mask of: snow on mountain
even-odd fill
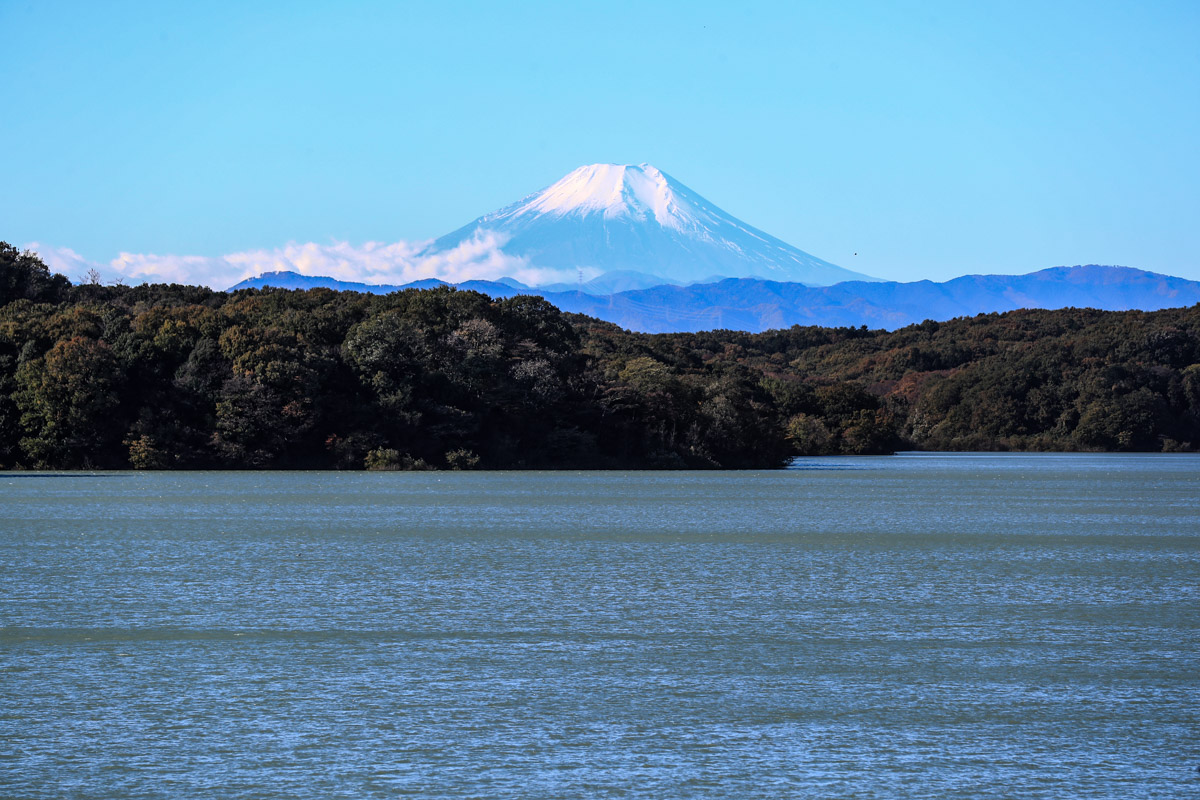
[[[580,272],[588,278],[615,271],[650,273],[673,282],[688,283],[720,277],[755,277],[825,286],[847,280],[873,280],[806,253],[731,216],[673,178],[650,165],[593,164],[576,169],[551,186],[435,240],[427,252],[448,251],[478,236],[496,234],[505,254],[527,260],[531,267]]]

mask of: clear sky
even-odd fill
[[[833,263],[882,278],[910,280],[1088,263],[1121,264],[1200,280],[1200,2],[703,2],[113,3],[0,0],[0,176],[0,240],[75,251],[81,259],[107,264],[121,253],[213,257],[298,243],[410,242],[433,238],[551,183],[582,163],[651,163],[749,223]]]

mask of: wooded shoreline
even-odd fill
[[[637,334],[592,318],[564,313],[538,297],[499,299],[447,288],[372,295],[323,289],[218,291],[182,285],[103,286],[54,276],[36,256],[0,243],[0,469],[228,469],[771,468],[804,454],[875,454],[898,450],[1195,451],[1200,448],[1200,306],[1161,311],[1027,310],[919,324],[895,331],[800,326],[761,333]]]

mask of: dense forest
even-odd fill
[[[446,288],[373,295],[327,290],[247,290],[229,293],[181,285],[107,286],[53,275],[37,257],[0,242],[0,468],[336,468],[340,469],[601,468],[741,468],[782,466],[795,454],[889,453],[898,449],[1194,451],[1200,447],[1200,306],[1149,313],[1086,310],[1022,311],[918,324],[894,332],[800,326],[762,333],[636,334],[588,317],[565,314],[538,297],[492,298]]]

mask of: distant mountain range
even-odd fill
[[[572,291],[549,291],[505,279],[498,281],[469,281],[454,285],[500,298],[521,294],[538,294],[565,311],[587,314],[632,330],[650,332],[695,331],[722,328],[755,332],[794,325],[848,326],[893,329],[930,319],[942,321],[956,317],[1026,308],[1088,307],[1109,310],[1151,310],[1200,304],[1200,282],[1123,267],[1090,265],[1047,269],[1023,275],[970,275],[943,282],[920,281],[911,283],[851,281],[821,287],[757,278],[729,278],[709,283],[652,286],[599,295],[577,288]],[[275,271],[237,284],[232,289],[271,287],[305,289],[319,287],[375,293],[446,285],[435,278],[398,286],[363,284]]]

